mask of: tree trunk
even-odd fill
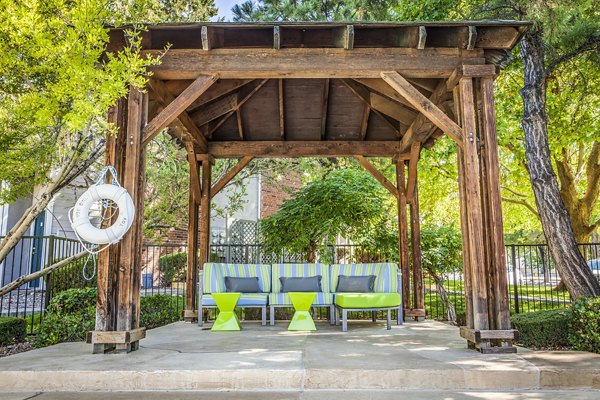
[[[520,92],[524,106],[524,112],[522,123],[525,135],[527,169],[529,174],[543,230],[558,272],[572,298],[591,295],[600,297],[600,285],[588,267],[577,245],[567,209],[561,197],[557,179],[552,167],[548,140],[546,104],[546,77],[544,69],[544,55],[543,44],[538,32],[530,31],[524,37],[521,43],[521,54],[524,65],[524,86]]]
[[[456,322],[456,312],[454,304],[450,300],[447,289],[445,288],[444,283],[440,276],[434,271],[428,268],[427,271],[434,281],[436,285],[436,290],[446,308],[447,320],[452,322]]]

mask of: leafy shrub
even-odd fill
[[[69,289],[59,293],[51,299],[45,315],[38,329],[34,342],[34,346],[39,347],[47,346],[66,341],[79,341],[84,340],[86,333],[94,329],[95,322],[96,288],[85,288],[83,289]]]
[[[0,320],[0,346],[4,346],[16,343],[24,342],[26,335],[26,330],[27,324],[24,318],[10,317],[2,317]]]
[[[568,323],[570,311],[567,309],[556,309],[552,310],[546,310],[519,314],[511,316],[511,323],[514,329],[519,330],[519,343],[527,347],[544,348],[551,348],[562,347],[568,345]]]
[[[165,283],[176,282],[181,282],[185,281],[187,264],[187,252],[179,252],[170,254],[160,257],[158,263],[159,271],[163,274],[162,278]]]
[[[600,353],[600,298],[594,297],[587,297],[574,302],[571,307],[571,317],[569,321],[569,333],[568,340],[575,350],[579,350]]]
[[[180,307],[177,306],[185,300],[180,296],[174,296],[167,294],[157,294],[150,296],[142,296],[140,300],[140,326],[150,329],[162,326],[180,320]]]

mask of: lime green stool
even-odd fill
[[[316,292],[288,292],[289,296],[295,310],[293,317],[288,327],[288,330],[295,331],[312,331],[317,330],[309,311],[316,297]]]
[[[234,311],[241,294],[232,292],[228,292],[226,293],[213,293],[212,296],[219,310],[219,314],[210,331],[237,331],[242,330],[237,316]]]

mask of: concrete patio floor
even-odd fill
[[[208,399],[235,398],[288,399],[336,398],[338,394],[346,399],[361,398],[361,393],[375,399],[388,399],[402,391],[417,399],[471,399],[484,398],[507,399],[600,399],[600,355],[582,352],[535,352],[520,348],[517,355],[485,355],[466,349],[456,327],[430,320],[393,327],[391,331],[385,330],[385,324],[362,321],[351,321],[347,334],[325,323],[317,323],[318,332],[287,332],[285,321],[274,327],[262,327],[255,323],[244,323],[241,332],[214,332],[181,322],[149,331],[139,350],[130,354],[92,355],[90,345],[82,343],[66,343],[0,359],[0,398],[25,399],[39,393],[42,399],[69,398],[103,399],[103,393],[80,393],[110,391],[138,391],[136,394],[111,393],[110,398],[155,398],[140,391],[179,391],[175,393],[155,393],[156,398]],[[201,390],[195,393],[184,392],[190,390]],[[58,395],[45,392],[63,392]]]

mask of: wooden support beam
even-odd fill
[[[239,90],[251,82],[253,80],[232,79],[234,80],[223,80],[221,79],[216,82],[187,108],[189,114],[193,114],[197,109],[206,105],[214,101]],[[167,82],[168,89],[172,86],[171,82],[181,82],[179,81],[171,81]]]
[[[418,189],[415,183],[415,187],[413,190],[412,198],[409,198],[410,202],[410,221],[411,237],[412,267],[413,299],[413,307],[416,309],[425,309],[423,279],[421,242],[420,219],[419,210]],[[409,178],[411,171],[409,168]]]
[[[190,116],[195,124],[199,126],[206,124],[211,121],[234,110],[238,110],[239,97],[239,93],[235,92],[227,95],[196,109]]]
[[[251,156],[245,156],[240,159],[237,164],[233,167],[215,184],[213,186],[210,193],[211,197],[212,198],[222,190],[223,190],[228,183],[245,167],[255,158]]]
[[[428,119],[441,129],[457,143],[462,143],[462,129],[453,121],[430,100],[424,96],[402,76],[393,70],[392,72],[382,72],[381,75],[385,81],[416,108],[420,112],[425,115]]]
[[[117,344],[128,345],[138,341],[146,337],[146,328],[142,327],[143,328],[138,328],[127,331],[91,331],[86,334],[86,342],[96,344]]]
[[[364,168],[397,199],[399,195],[398,190],[384,175],[363,156],[357,155],[355,158],[363,168]]]
[[[143,144],[147,143],[182,114],[190,105],[218,79],[218,74],[214,74],[209,76],[200,76],[186,89],[176,98],[169,103],[143,130],[144,135]]]
[[[281,47],[281,42],[280,27],[278,26],[274,26],[273,29],[273,48],[279,50]]]
[[[403,105],[378,94],[374,93],[370,93],[370,102],[373,108],[382,113],[398,121],[407,126],[411,124],[419,114],[413,110],[403,106]]]
[[[244,140],[244,134],[243,123],[242,119],[241,110],[238,108],[236,112],[237,124],[240,140]]]
[[[405,106],[405,107],[414,112],[416,111],[409,102],[391,87],[383,80],[380,78],[365,78],[361,79],[354,79],[354,81],[368,88],[371,92],[379,94]]]
[[[201,32],[202,50],[207,51],[211,49],[211,43],[210,41],[208,27],[206,26],[202,26],[201,28]]]
[[[409,203],[412,203],[416,189],[417,181],[417,166],[420,155],[421,147],[421,142],[414,142],[411,147],[409,162],[408,177],[406,191],[406,196]]]
[[[370,114],[371,108],[366,105],[364,105],[363,116],[361,122],[360,132],[360,136],[361,140],[365,140],[367,133]]]
[[[353,94],[363,102],[366,106],[370,108],[372,112],[380,116],[387,124],[393,131],[400,135],[399,126],[396,126],[387,119],[385,115],[384,115],[372,106],[370,98],[370,93],[367,89],[362,86],[358,84],[353,80],[345,79],[340,80],[351,90]]]
[[[391,157],[398,154],[399,146],[399,141],[243,141],[225,141],[221,142],[209,142],[208,152],[216,158],[238,158],[251,155],[257,158],[271,158],[284,157],[288,158],[299,157],[352,157],[356,155],[362,155],[370,157]]]
[[[352,50],[354,47],[354,26],[352,25],[348,25],[345,27],[344,34],[344,49],[347,50]]]
[[[329,78],[323,80],[322,104],[321,111],[321,140],[326,140],[326,134],[327,116],[329,100],[330,82]]]
[[[285,140],[285,130],[284,107],[284,96],[283,79],[278,79],[278,87],[279,109],[279,123],[280,137]]]
[[[475,26],[468,26],[469,30],[467,44],[466,50],[474,50],[475,48],[477,36],[477,30]]]
[[[483,65],[460,65],[454,70],[450,76],[447,81],[447,90],[450,91],[459,83],[460,79],[465,78],[476,78],[491,77],[495,77],[497,67],[492,64],[485,64]]]
[[[489,226],[489,232],[485,235],[490,238],[491,250],[491,263],[490,267],[493,271],[494,281],[492,285],[493,301],[493,316],[496,329],[510,329],[510,314],[508,296],[507,272],[506,263],[500,188],[500,178],[497,135],[496,130],[496,119],[493,94],[493,78],[487,77],[480,80],[480,88],[482,107],[482,137],[484,145],[481,153],[486,165],[486,181],[483,186],[487,194],[487,211]]]
[[[410,309],[410,286],[409,248],[408,241],[408,233],[407,210],[406,211],[407,201],[405,187],[405,165],[403,160],[396,160],[396,183],[399,196],[397,197],[398,220],[398,229],[399,235],[398,239],[400,268],[402,275],[402,305],[404,309]]]
[[[190,189],[188,207],[188,221],[187,244],[188,248],[187,255],[186,284],[186,299],[185,310],[187,313],[187,318],[184,314],[184,320],[188,322],[193,322],[193,314],[197,307],[196,301],[197,297],[197,289],[195,283],[198,276],[198,247],[199,227],[198,223],[199,213],[199,203],[201,199],[201,195],[199,177],[199,166],[194,156],[193,165],[190,161]],[[197,185],[199,193],[191,189]]]
[[[448,78],[457,65],[473,63],[485,64],[484,51],[478,48],[468,52],[457,48],[426,48],[416,53],[414,48],[355,48],[351,51],[341,48],[310,48],[252,49],[226,49],[219,48],[208,51],[197,49],[172,49],[165,53],[161,50],[153,50],[141,51],[142,55],[161,56],[161,63],[148,68],[156,78],[164,80],[195,79],[201,75],[218,73],[221,79],[329,78],[380,78],[380,71],[402,71],[403,76],[409,78]]]
[[[210,209],[211,197],[210,193],[211,189],[211,175],[213,162],[211,162],[212,157],[205,157],[202,163],[202,195],[200,203],[199,239],[199,264],[203,266],[209,259],[210,217]],[[194,279],[194,286],[196,283],[198,278],[197,273]]]
[[[187,143],[185,144],[189,166],[190,184],[190,194],[195,198],[196,202],[199,202],[201,197],[201,181],[196,157],[196,153],[194,148],[191,144]]]
[[[425,49],[427,35],[427,31],[425,26],[419,26],[419,35],[418,40],[417,49],[421,50]]]
[[[484,252],[480,242],[484,234],[482,230],[483,223],[481,205],[480,172],[478,152],[477,132],[473,85],[472,78],[463,78],[460,82],[461,113],[464,133],[463,152],[463,163],[458,165],[464,169],[462,184],[464,188],[466,215],[466,220],[468,227],[468,237],[462,239],[468,241],[470,261],[469,263],[473,295],[473,317],[474,329],[485,330],[490,329],[488,314],[488,303],[485,261]]]

